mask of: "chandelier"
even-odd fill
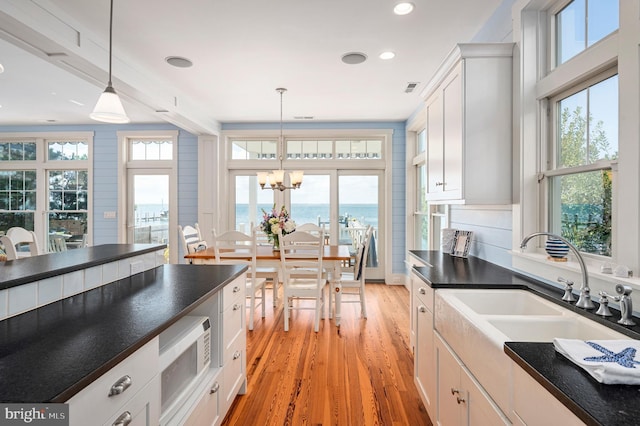
[[[293,171],[289,173],[290,185],[292,186],[286,186],[284,183],[285,172],[283,168],[283,154],[285,150],[283,134],[283,94],[288,90],[285,88],[276,88],[276,90],[280,95],[280,135],[278,143],[279,157],[279,162],[280,168],[277,170],[273,170],[270,172],[257,172],[258,182],[262,189],[268,189],[284,191],[286,189],[297,189],[301,186],[303,178],[303,171]]]

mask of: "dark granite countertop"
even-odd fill
[[[608,385],[599,383],[583,370],[575,365],[561,354],[556,352],[552,343],[505,342],[504,352],[584,422],[589,425],[635,425],[640,423],[640,386],[624,385]]]
[[[0,262],[0,290],[87,268],[110,262],[167,248],[165,244],[107,244],[70,250],[63,252],[46,254],[9,261]]]
[[[165,265],[50,304],[23,314],[0,321],[0,402],[64,402],[151,340],[161,332],[221,289],[225,285],[244,272],[247,266],[229,265],[194,265]]]
[[[560,354],[556,354],[552,343],[524,343],[506,342],[504,351],[580,418],[590,424],[640,424],[640,386],[628,386],[602,385],[592,378],[579,367],[569,361]],[[613,316],[604,318],[595,314],[598,307],[598,302],[593,310],[582,309],[561,300],[562,289],[472,256],[465,258],[454,257],[439,251],[417,251],[411,251],[412,255],[420,259],[430,266],[415,266],[411,269],[429,286],[436,289],[449,288],[522,289],[530,291],[565,308],[635,339],[640,339],[640,319],[636,321],[639,325],[631,327],[616,324],[621,315],[618,310],[611,308]],[[633,417],[625,417],[625,411],[633,413]],[[628,410],[629,406],[638,407]]]

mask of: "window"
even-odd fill
[[[130,160],[173,160],[173,141],[170,139],[129,139],[130,155]]]
[[[425,155],[426,151],[426,129],[424,129],[417,134],[417,154],[414,160],[416,183],[415,202],[416,209],[414,215],[414,229],[415,235],[414,248],[420,250],[429,248],[429,237],[428,233],[429,227],[429,210],[426,199],[427,171]]]
[[[556,64],[562,64],[618,29],[619,23],[619,5],[618,0],[573,0],[555,15],[556,37],[555,36]]]
[[[585,88],[569,95],[563,94],[552,99],[555,107],[554,155],[550,162],[554,166],[548,171],[549,217],[550,229],[568,239],[582,252],[606,256],[611,256],[612,246],[612,189],[615,184],[611,166],[618,157],[618,77],[606,75],[604,80],[601,75],[594,84],[587,83]]]
[[[80,247],[87,240],[86,235],[88,231],[90,186],[90,154],[91,134],[48,135],[37,134],[32,137],[19,139],[4,134],[4,138],[16,140],[0,140],[0,206],[0,232],[5,232],[10,228],[16,226],[35,231],[43,248],[47,249],[49,236],[55,234],[63,235],[68,248]]]

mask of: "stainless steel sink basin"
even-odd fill
[[[562,307],[524,290],[471,290],[447,290],[442,293],[447,295],[447,298],[453,297],[477,314],[482,315],[562,315],[564,310]]]

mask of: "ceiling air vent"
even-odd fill
[[[406,87],[405,89],[405,93],[410,93],[414,91],[415,89],[419,84],[419,82],[409,82]]]
[[[310,120],[314,119],[314,116],[294,116],[294,119],[299,120]]]

